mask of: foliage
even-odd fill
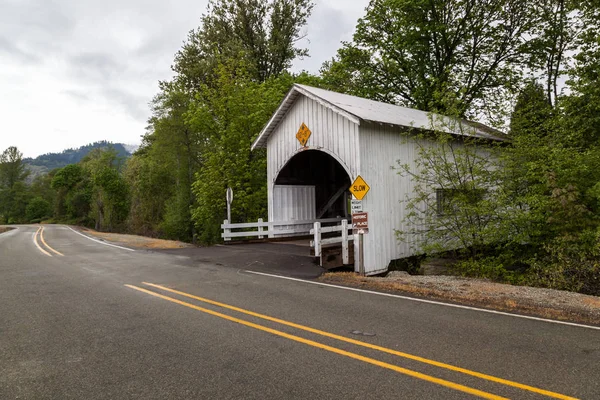
[[[120,172],[121,160],[118,156],[117,152],[112,149],[105,150],[99,149],[95,149],[86,156],[81,163],[84,174],[89,176],[91,200],[89,217],[93,221],[96,230],[120,230],[127,217],[129,209],[129,189],[123,177]]]
[[[43,167],[45,171],[49,171],[55,169],[64,167],[70,164],[75,164],[82,160],[89,152],[95,149],[104,149],[111,148],[115,149],[120,157],[127,157],[131,155],[123,144],[119,143],[111,143],[107,141],[99,141],[74,149],[68,149],[58,153],[49,153],[38,156],[35,159],[29,158],[24,159],[24,162],[29,165]]]
[[[471,128],[458,120],[446,121],[443,126],[432,120],[433,134],[416,136],[410,133],[406,141],[407,146],[414,145],[416,156],[413,167],[409,164],[399,164],[399,174],[412,179],[413,188],[405,201],[407,212],[404,223],[405,229],[397,232],[400,238],[412,242],[415,250],[427,253],[437,253],[460,249],[464,249],[472,256],[479,254],[484,247],[506,234],[505,227],[501,222],[504,214],[498,206],[505,197],[499,186],[502,170],[498,160],[498,149],[491,143],[466,137],[458,139],[445,131],[449,124],[455,129],[460,129],[465,135]]]
[[[130,197],[131,205],[127,222],[128,228],[132,233],[150,236],[155,236],[159,230],[159,226],[165,217],[165,204],[172,195],[174,184],[172,173],[165,164],[148,156],[143,151],[128,160],[124,172],[124,177],[130,190]],[[168,236],[178,236],[169,234]]]
[[[591,295],[600,296],[600,235],[597,229],[589,229],[575,234],[561,236],[544,245],[544,255],[531,261],[532,266],[527,276],[527,282],[532,285],[579,292]]]
[[[395,103],[427,111],[446,113],[450,110],[457,110],[459,116],[471,115],[482,109],[494,112],[493,116],[497,117],[498,108],[518,85],[520,67],[524,67],[523,50],[533,26],[532,10],[528,3],[508,0],[497,0],[486,2],[474,0],[454,1],[436,0],[424,2],[417,0],[371,0],[364,18],[360,19],[352,41],[343,45],[335,59],[325,65],[323,72],[325,79],[354,94],[386,102]]]
[[[25,209],[28,199],[28,195],[25,183],[28,173],[23,162],[22,153],[15,147],[9,147],[0,154],[0,221],[5,221],[9,223],[17,223],[23,221],[25,214]]]
[[[45,218],[49,218],[52,214],[52,207],[50,203],[46,200],[40,197],[36,197],[31,200],[28,204],[26,208],[26,217],[29,222],[39,222]]]
[[[199,104],[195,113],[190,115],[191,124],[212,133],[203,163],[193,187],[198,203],[193,212],[193,217],[199,231],[199,238],[205,242],[214,242],[220,239],[220,226],[225,217],[225,192],[227,187],[231,187],[235,194],[232,217],[233,221],[250,221],[267,217],[267,204],[266,153],[261,150],[251,151],[251,143],[276,109],[279,103],[294,81],[294,77],[288,74],[259,83],[252,81],[251,74],[243,63],[231,61],[227,64],[221,64],[217,72],[219,78],[214,88],[206,88],[201,95],[203,102]]]
[[[296,43],[304,36],[301,31],[312,11],[313,5],[312,0],[270,0],[266,1],[254,0],[210,0],[207,13],[202,18],[202,26],[189,34],[188,39],[181,50],[176,54],[174,68],[177,75],[175,80],[183,84],[187,90],[198,92],[204,84],[210,84],[214,78],[217,66],[223,59],[243,59],[251,78],[261,82],[284,73],[291,66],[291,62],[297,57],[308,56],[308,50],[296,47]]]

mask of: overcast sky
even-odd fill
[[[158,89],[157,82],[172,77],[170,67],[175,53],[181,46],[189,31],[197,27],[207,4],[206,0],[56,0],[0,0],[0,151],[15,145],[28,157],[54,152],[100,140],[137,144],[144,133],[149,111],[148,103]],[[306,30],[311,58],[295,62],[294,69],[317,72],[322,63],[333,56],[341,41],[350,39],[357,20],[364,12],[369,0],[318,0]]]

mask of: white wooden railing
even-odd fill
[[[312,229],[316,220],[290,221],[281,221],[265,222],[260,218],[258,222],[246,223],[230,223],[226,219],[221,226],[223,230],[222,237],[225,241],[230,241],[234,238],[254,238],[263,239],[266,237],[270,238],[279,237],[289,237],[313,234]],[[320,224],[337,223],[343,220],[341,218],[317,219],[316,222]]]
[[[350,262],[349,250],[350,242],[353,242],[353,236],[348,234],[349,230],[351,230],[351,225],[349,228],[348,220],[342,220],[340,225],[326,227],[322,227],[320,222],[314,222],[314,227],[310,230],[310,234],[314,236],[314,238],[310,243],[311,247],[314,247],[315,257],[321,257],[322,253],[322,249],[324,245],[340,243],[342,244],[342,261],[344,265],[348,265]],[[340,236],[338,236],[322,239],[322,233],[331,233],[333,232],[340,232]]]

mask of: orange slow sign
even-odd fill
[[[296,135],[297,140],[298,140],[303,147],[305,147],[311,135],[311,131],[310,130],[306,125],[305,123],[302,123]]]
[[[356,199],[361,200],[362,200],[370,189],[369,185],[365,182],[363,178],[359,175],[352,184],[350,188],[351,193],[355,196]]]

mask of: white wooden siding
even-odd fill
[[[267,159],[268,197],[269,221],[275,221],[273,197],[274,199],[274,184],[280,171],[291,159],[295,155],[304,150],[295,136],[302,123],[306,124],[311,131],[311,136],[307,143],[306,149],[318,150],[323,151],[335,158],[349,174],[352,180],[357,174],[359,167],[358,132],[359,126],[335,112],[304,96],[299,96],[282,121],[269,138],[267,145]]]
[[[359,166],[358,133],[359,127],[344,117],[304,96],[300,96],[280,124],[269,138],[267,146],[268,168],[268,177],[269,183],[273,184],[278,174],[294,155],[307,149],[324,151],[332,156],[342,165],[352,178],[356,176]],[[305,149],[300,144],[295,136],[303,121],[312,132]]]
[[[285,221],[308,220],[312,220],[316,219],[316,215],[315,186],[307,185],[303,186],[285,185],[274,185],[273,208],[274,221]]]
[[[394,230],[405,228],[402,224],[406,211],[403,201],[408,193],[412,193],[414,186],[409,177],[403,177],[398,174],[398,161],[414,168],[417,149],[414,139],[406,136],[397,128],[383,125],[363,124],[360,131],[361,161],[361,175],[370,186],[370,190],[363,200],[363,210],[369,213],[369,233],[364,235],[365,272],[370,275],[386,271],[390,261],[396,259],[412,255],[411,247],[409,243],[398,241]]]

